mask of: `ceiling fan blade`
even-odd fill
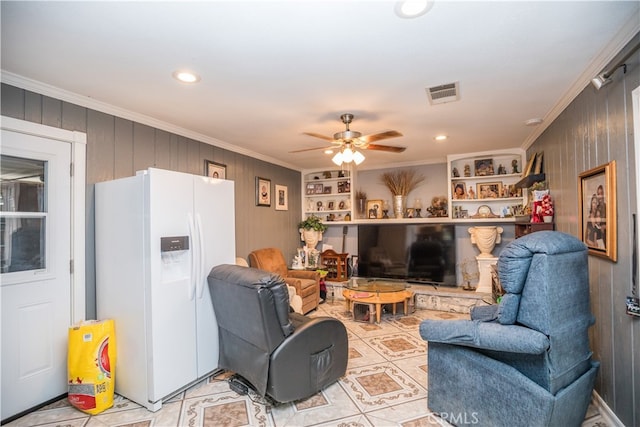
[[[289,153],[296,153],[309,151],[320,150],[334,149],[336,147],[331,147],[323,146],[325,147],[320,147],[301,149],[299,150],[289,151]]]
[[[331,137],[311,132],[303,132],[303,134],[314,137],[322,139],[333,142],[335,140]]]
[[[403,136],[403,134],[397,131],[393,130],[389,130],[375,134],[367,135],[362,136],[358,139],[364,142],[368,143],[391,138]]]
[[[405,151],[407,147],[399,147],[383,145],[373,144],[369,144],[365,147],[367,150],[388,151],[386,152],[400,153]]]

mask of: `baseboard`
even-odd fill
[[[607,424],[607,426],[614,427],[625,427],[615,414],[608,406],[594,389],[592,396],[592,402],[594,406],[598,409],[600,415],[604,420]]]

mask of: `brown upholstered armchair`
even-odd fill
[[[302,298],[302,312],[305,314],[317,308],[319,304],[319,294],[320,288],[319,284],[320,276],[316,271],[298,270],[290,270],[281,251],[276,248],[265,248],[253,251],[249,255],[249,260],[251,267],[257,268],[265,271],[277,274],[284,278],[285,282],[296,289],[297,294]]]

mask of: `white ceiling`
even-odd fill
[[[296,169],[331,166],[330,158],[320,150],[290,155],[291,150],[326,146],[326,142],[301,133],[313,132],[329,136],[345,129],[338,116],[346,111],[356,115],[350,129],[369,134],[392,128],[405,135],[377,143],[408,147],[403,154],[367,151],[363,169],[385,165],[442,162],[447,154],[525,146],[545,128],[524,126],[526,120],[539,117],[549,123],[589,82],[640,28],[640,1],[531,2],[437,1],[428,14],[414,19],[402,19],[394,14],[395,1],[295,1],[125,2],[1,2],[2,81],[142,122]],[[458,81],[461,100],[439,105],[429,105],[425,88]],[[185,68],[199,73],[202,81],[190,86],[173,80],[173,71]],[[445,143],[435,141],[434,135],[442,133],[450,137]]]

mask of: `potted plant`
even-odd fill
[[[322,234],[328,227],[324,224],[323,224],[320,218],[314,215],[311,215],[302,221],[298,224],[299,230],[301,236],[301,240],[305,241],[306,247],[310,249],[314,249],[318,242],[318,241],[322,240]]]

